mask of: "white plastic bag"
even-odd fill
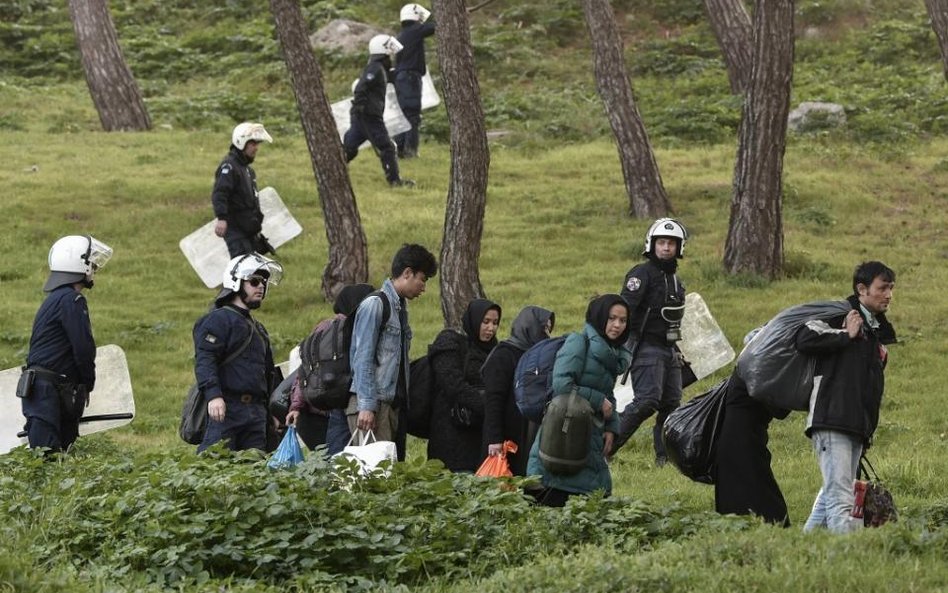
[[[382,477],[388,477],[391,471],[391,467],[397,459],[396,444],[391,441],[378,441],[372,431],[356,430],[352,435],[347,446],[333,458],[338,457],[354,459],[361,465],[363,475],[368,475],[380,469]],[[383,469],[379,467],[386,460],[391,462]]]

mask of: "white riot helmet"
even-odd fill
[[[419,4],[411,3],[403,6],[400,11],[400,21],[417,21],[423,23],[428,19],[431,12]]]
[[[43,289],[47,292],[65,284],[72,284],[85,281],[90,288],[95,271],[107,264],[114,251],[108,246],[90,236],[71,235],[63,237],[56,241],[51,248],[48,255],[48,264],[50,271],[50,275],[45,284]]]
[[[272,137],[267,133],[262,124],[250,122],[243,122],[235,127],[232,133],[232,144],[240,150],[243,150],[247,142],[251,140],[258,142],[265,142],[272,143]]]
[[[688,233],[684,226],[677,220],[670,218],[661,218],[652,223],[645,236],[644,250],[642,255],[647,256],[652,252],[655,238],[662,237],[674,238],[678,240],[677,258],[682,258],[686,242],[688,238]]]
[[[282,279],[283,273],[283,266],[278,262],[255,252],[238,256],[231,259],[223,271],[221,290],[215,299],[215,303],[220,306],[223,300],[241,291],[241,283],[255,275],[263,276],[268,280],[264,290],[264,298],[270,285],[278,285]]]
[[[383,34],[372,37],[368,45],[369,55],[388,55],[393,56],[402,50],[403,46],[395,37]]]

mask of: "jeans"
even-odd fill
[[[809,517],[804,526],[804,531],[808,532],[818,528],[827,528],[830,532],[843,534],[857,530],[863,526],[863,520],[851,517],[851,513],[854,502],[854,482],[857,476],[858,466],[863,449],[863,438],[854,435],[831,430],[814,430],[811,435],[812,444],[816,453],[823,480],[822,486],[816,497]]]

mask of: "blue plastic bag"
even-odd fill
[[[280,444],[269,460],[267,466],[272,469],[292,468],[304,460],[304,453],[299,443],[295,426],[288,426],[285,434]]]

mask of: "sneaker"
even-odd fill
[[[415,187],[416,184],[414,180],[408,179],[399,179],[388,182],[391,187]]]
[[[663,467],[667,462],[667,456],[663,455],[657,455],[655,459],[656,468],[657,467]]]

